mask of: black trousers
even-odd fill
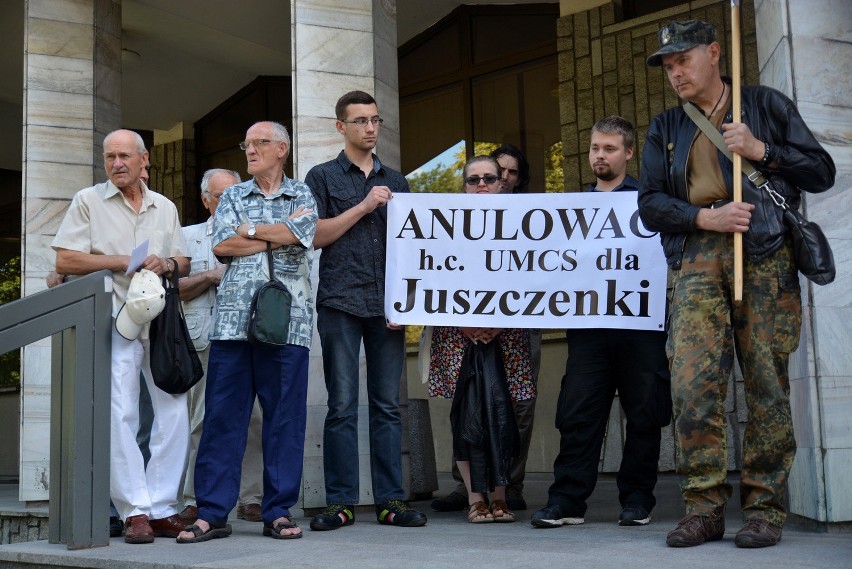
[[[567,516],[580,517],[585,515],[587,500],[595,488],[602,445],[614,396],[617,389],[627,419],[625,444],[617,481],[621,506],[638,504],[651,512],[656,502],[653,493],[657,478],[661,431],[671,420],[670,378],[665,350],[666,334],[662,332],[607,329],[568,329],[567,334],[569,354],[557,405],[555,426],[560,432],[560,452],[554,463],[554,481],[549,491],[549,504],[559,504]]]

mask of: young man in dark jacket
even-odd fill
[[[740,488],[744,524],[735,537],[737,547],[766,547],[778,543],[785,518],[784,490],[796,449],[789,402],[788,359],[800,340],[801,304],[798,274],[779,210],[766,193],[743,177],[743,202],[732,202],[732,165],[679,106],[662,113],[651,122],[643,152],[639,209],[646,228],[660,232],[670,271],[671,306],[667,349],[670,362],[678,450],[677,465],[687,514],[666,537],[669,547],[688,547],[724,537],[724,507],[733,490],[727,479],[727,447],[724,405],[736,345],[750,418],[743,439],[743,463]],[[828,190],[834,183],[835,167],[786,95],[766,87],[743,87],[741,123],[731,124],[731,83],[719,73],[721,50],[712,25],[701,21],[673,22],[659,30],[660,49],[647,59],[648,66],[662,66],[679,97],[699,108],[723,135],[727,148],[755,164],[794,208],[799,204],[799,187],[816,192]],[[743,302],[733,302],[733,233],[744,234]]]

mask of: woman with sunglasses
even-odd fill
[[[433,329],[430,349],[429,392],[430,397],[452,398],[451,423],[454,456],[468,492],[468,521],[472,523],[513,522],[516,517],[506,504],[506,491],[512,460],[519,451],[518,433],[512,410],[513,401],[535,398],[535,385],[532,379],[528,330],[518,329],[437,326]],[[495,194],[500,192],[502,173],[496,159],[486,156],[477,156],[468,161],[463,170],[463,190],[471,194]]]

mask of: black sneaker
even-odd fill
[[[427,524],[427,518],[424,514],[409,507],[405,502],[398,500],[393,500],[385,503],[376,505],[377,519],[380,524],[393,525],[404,527],[418,527]]]
[[[449,512],[466,510],[468,506],[468,500],[467,496],[455,491],[453,491],[446,497],[433,500],[431,504],[431,509],[440,512]]]
[[[533,513],[531,520],[531,526],[539,528],[545,528],[558,527],[564,525],[579,525],[584,523],[584,517],[577,517],[567,516],[559,505],[554,504],[546,506]]]
[[[310,529],[318,531],[334,530],[344,526],[348,526],[354,523],[353,505],[331,504],[320,514],[314,516],[310,523]]]
[[[643,506],[627,504],[623,509],[620,515],[618,523],[621,526],[636,526],[647,525],[651,520],[650,514]]]

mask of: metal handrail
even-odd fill
[[[69,550],[105,546],[109,544],[109,453],[103,450],[109,448],[110,416],[110,364],[112,309],[112,272],[103,270],[73,280],[60,286],[0,306],[0,355],[52,335],[50,478],[49,543],[66,543]]]

